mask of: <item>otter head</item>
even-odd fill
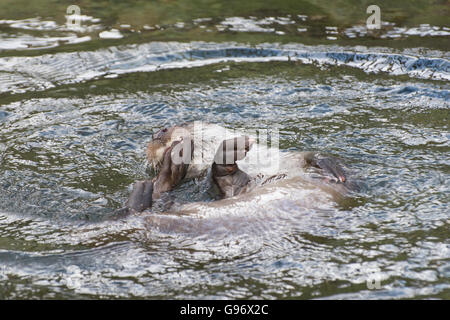
[[[152,141],[148,144],[147,151],[147,158],[149,162],[155,170],[159,171],[161,167],[166,151],[171,147],[174,142],[183,140],[185,138],[190,138],[190,133],[182,126],[174,126],[169,128],[165,127],[155,132],[152,136]]]

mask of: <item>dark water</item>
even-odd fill
[[[347,16],[343,22],[327,15],[320,19],[311,7],[293,14],[246,8],[248,14],[237,13],[220,16],[212,9],[203,16],[192,12],[174,22],[167,18],[138,26],[120,15],[117,22],[106,19],[112,7],[92,11],[86,26],[99,25],[78,33],[66,30],[57,13],[50,17],[1,16],[0,29],[0,222],[0,299],[22,298],[292,298],[359,299],[450,298],[449,192],[450,180],[449,106],[450,94],[449,28],[444,25],[423,25],[438,20],[425,15],[426,22],[415,20],[385,24],[377,34],[364,33],[364,24]],[[148,178],[152,173],[145,160],[145,148],[153,131],[163,126],[197,120],[212,122],[230,128],[279,129],[282,150],[315,150],[341,157],[366,183],[363,191],[337,202],[310,190],[290,191],[276,190],[256,200],[221,207],[208,207],[198,216],[165,215],[172,224],[159,225],[145,216],[117,217],[113,212],[124,204],[134,180]],[[116,27],[123,37],[119,39],[102,39],[98,34]],[[201,192],[201,188],[192,181],[178,192]],[[392,17],[401,15],[401,8],[389,13]]]

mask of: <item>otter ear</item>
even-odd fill
[[[247,153],[255,141],[247,136],[242,136],[234,138],[225,140],[220,144],[217,150],[214,160],[215,163],[228,165],[233,164],[237,161],[244,159]]]

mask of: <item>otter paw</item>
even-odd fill
[[[244,159],[247,153],[255,141],[255,140],[247,136],[238,137],[222,141],[216,152],[214,159],[214,163],[221,165],[233,165],[237,161]]]

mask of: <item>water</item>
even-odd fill
[[[448,27],[426,14],[403,23],[385,24],[379,34],[368,34],[357,20],[337,21],[330,16],[317,18],[313,8],[292,12],[259,11],[256,6],[222,16],[212,9],[203,16],[196,14],[197,2],[176,21],[158,14],[156,20],[126,19],[126,11],[115,21],[108,21],[109,13],[121,9],[117,6],[87,11],[83,31],[66,30],[59,14],[21,16],[5,9],[0,26],[0,223],[0,298],[193,298],[291,298],[354,299],[450,298],[449,191],[449,86],[450,72]],[[341,157],[365,182],[363,191],[338,201],[311,189],[273,188],[258,199],[204,205],[197,215],[159,214],[123,217],[113,213],[126,201],[132,182],[152,175],[145,160],[145,147],[155,129],[196,119],[216,123],[228,128],[279,129],[281,150],[315,150]],[[180,196],[201,196],[205,185],[191,181],[177,191]],[[99,33],[117,29],[121,39],[107,39]]]

